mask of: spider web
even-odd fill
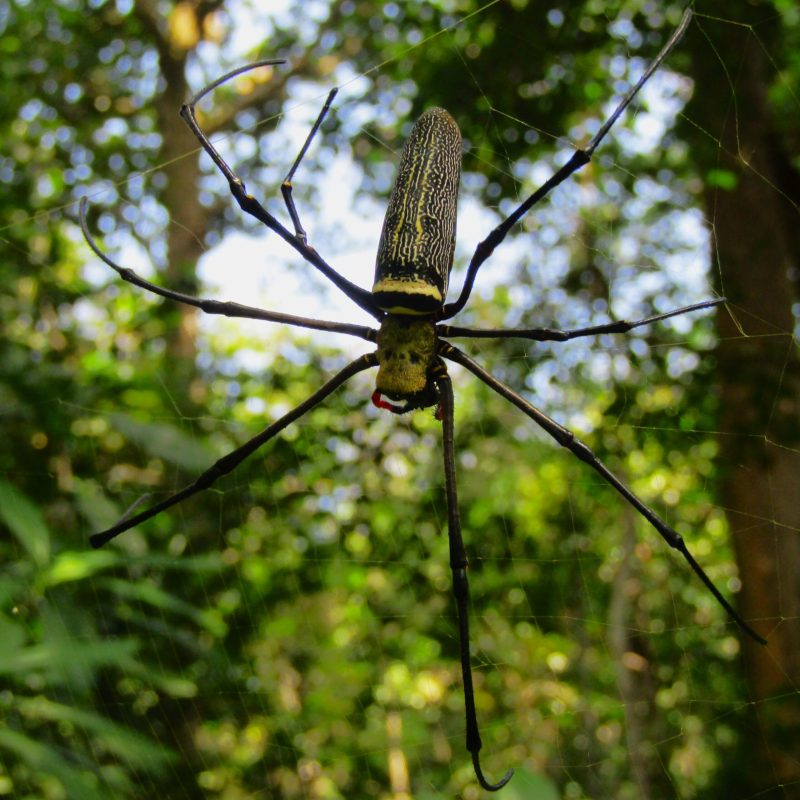
[[[213,316],[198,320],[196,370],[183,390],[161,353],[169,346],[169,319],[156,301],[110,280],[71,230],[86,288],[72,306],[84,342],[69,378],[82,385],[108,379],[117,392],[62,395],[55,375],[41,430],[53,450],[36,475],[61,490],[41,515],[23,499],[38,497],[19,467],[9,471],[2,506],[22,564],[7,580],[9,637],[18,624],[29,638],[15,650],[30,677],[8,691],[20,739],[0,736],[8,786],[41,785],[42,772],[72,796],[85,796],[85,771],[96,772],[95,796],[240,797],[479,797],[463,734],[463,706],[447,544],[439,425],[428,412],[393,418],[370,407],[371,375],[359,376],[218,485],[95,553],[85,551],[85,531],[108,525],[144,491],[168,494],[309,394],[364,345]],[[471,564],[472,644],[484,768],[492,778],[517,768],[503,797],[794,797],[784,752],[771,745],[773,718],[798,711],[796,656],[772,647],[761,662],[738,632],[677,555],[606,484],[485,387],[454,367],[460,506]],[[717,329],[712,311],[675,319],[630,334],[554,344],[468,340],[456,344],[577,434],[677,531],[728,598],[744,590],[733,551],[774,550],[797,533],[794,484],[769,466],[779,450],[797,466],[796,428],[778,426],[797,382],[795,323],[733,304]],[[728,134],[702,125],[688,98],[705,90],[670,69],[669,60],[599,150],[596,164],[553,193],[487,263],[461,325],[575,327],[669,310],[728,291],[734,267],[713,233],[728,225]],[[600,117],[577,112],[568,130],[537,126],[537,85],[523,120],[475,55],[498,8],[492,2],[464,19],[443,16],[439,31],[376,67],[378,89],[365,97],[367,67],[342,65],[332,81],[290,83],[291,108],[264,151],[243,133],[219,145],[274,210],[275,191],[332,82],[343,85],[334,114],[295,178],[298,206],[314,246],[348,278],[368,287],[384,204],[366,193],[388,188],[402,139],[391,128],[413,108],[415,71],[450,47],[464,86],[480,98],[469,132],[453,287],[478,241],[552,170]],[[350,305],[254,225],[212,247],[199,265],[204,295],[329,319],[366,322]],[[730,420],[717,372],[720,336],[745,359],[756,338],[784,366],[761,384],[756,419]],[[761,446],[772,505],[728,505],[721,492],[751,466],[745,445]],[[157,235],[150,255],[122,227],[104,242],[110,255],[150,275],[165,251],[156,216],[143,224]],[[628,29],[603,22],[621,41],[603,62],[614,79],[611,104],[665,37],[625,59]],[[755,622],[771,637],[798,620],[791,575],[784,574]],[[708,33],[707,48],[729,71],[732,128],[744,119],[742,79],[715,46],[712,28],[739,30],[738,20],[699,16],[692,24]],[[75,763],[80,780],[56,759],[38,762],[20,741],[35,734]],[[704,200],[698,176],[679,167],[687,147],[709,152],[701,177],[718,189]],[[797,210],[749,152],[745,173],[756,175],[766,196]],[[757,756],[769,778],[748,776],[745,756]],[[748,42],[775,58],[757,29],[745,27]],[[211,175],[203,190],[226,201],[224,182]],[[531,144],[532,156],[517,157],[519,139]],[[405,84],[396,79],[398,63],[411,70]],[[263,125],[271,115],[259,112],[245,122]],[[760,736],[764,753],[747,751]]]

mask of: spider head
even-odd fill
[[[376,389],[371,398],[376,406],[398,414],[435,405],[438,400],[436,391],[430,376],[430,370],[434,362],[436,350],[436,334],[434,325],[429,319],[397,314],[389,314],[383,319],[377,338],[377,355],[379,366],[376,382]]]

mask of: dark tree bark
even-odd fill
[[[613,582],[608,614],[608,645],[616,668],[617,682],[624,707],[626,740],[628,749],[631,778],[635,781],[641,800],[654,800],[671,795],[673,789],[668,772],[663,768],[663,755],[659,752],[657,743],[669,740],[655,699],[658,688],[654,662],[648,647],[647,637],[638,635],[637,631],[646,630],[647,622],[641,619],[637,607],[642,588],[638,572],[642,564],[635,554],[636,540],[636,521],[633,510],[626,509],[621,544],[623,552],[618,571]]]
[[[163,140],[157,160],[167,180],[160,198],[172,221],[167,230],[167,259],[162,279],[165,285],[174,290],[192,295],[202,294],[196,271],[198,260],[205,250],[205,238],[221,209],[202,205],[200,198],[201,158],[207,158],[194,135],[178,115],[182,105],[200,86],[190,87],[186,77],[187,63],[195,48],[204,40],[208,17],[225,6],[224,0],[193,0],[173,8],[168,17],[150,0],[136,0],[135,11],[158,53],[163,89],[153,100],[158,121],[157,126]],[[195,374],[196,342],[198,309],[169,302],[164,304],[164,314],[176,315],[166,327],[167,350],[172,368],[168,376],[168,387],[186,412],[192,396],[191,387]],[[267,100],[284,95],[286,83],[292,75],[309,73],[309,64],[303,59],[295,59],[292,65],[288,65],[275,74],[274,79],[237,98],[233,105],[227,98],[225,108],[215,109],[212,120],[202,120],[204,130],[211,138],[217,132],[234,128],[236,115],[245,109],[262,106]],[[229,202],[236,205],[231,196]]]
[[[797,797],[787,786],[800,781],[800,701],[796,692],[800,676],[800,362],[792,333],[795,325],[792,304],[797,302],[797,230],[799,226],[796,181],[768,93],[774,74],[777,38],[772,27],[757,23],[775,14],[770,3],[703,3],[699,11],[753,23],[756,31],[699,17],[687,40],[696,87],[688,116],[710,135],[697,163],[708,164],[716,153],[716,167],[734,181],[715,181],[705,174],[705,204],[713,235],[713,263],[719,291],[729,299],[730,312],[723,308],[718,316],[721,462],[725,465],[720,501],[728,516],[742,584],[739,599],[741,613],[770,643],[764,648],[743,636],[744,662],[752,700],[753,723],[747,731],[749,791],[764,797],[782,783],[781,797]]]
[[[180,223],[169,225],[167,233],[168,261],[163,280],[171,289],[189,294],[197,294],[196,264],[203,250],[203,244],[211,210],[201,204],[199,198],[199,183],[200,173],[196,139],[179,118],[178,111],[190,94],[185,74],[187,58],[200,39],[205,17],[221,4],[184,4],[180,34],[149,0],[137,0],[135,7],[137,15],[150,34],[152,41],[158,52],[164,88],[154,101],[162,143],[159,159],[167,179],[162,198],[172,220]],[[179,316],[178,323],[170,328],[167,345],[175,370],[171,388],[178,389],[177,383],[187,384],[192,375],[196,349],[196,309],[188,306],[178,306],[173,309]]]

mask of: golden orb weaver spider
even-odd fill
[[[86,197],[81,200],[79,222],[92,250],[127,282],[168,299],[199,308],[205,313],[264,320],[358,337],[377,345],[375,351],[355,359],[304,401],[242,445],[220,459],[188,486],[135,515],[127,514],[112,527],[91,537],[92,547],[100,547],[118,535],[209,487],[359,372],[378,366],[373,404],[397,414],[434,406],[442,427],[450,561],[459,631],[459,644],[466,717],[466,742],[480,786],[489,791],[499,790],[513,776],[511,769],[496,783],[489,782],[482,772],[479,756],[481,742],[475,706],[469,647],[467,560],[458,509],[455,466],[453,391],[445,360],[459,364],[523,412],[556,441],[592,468],[652,525],[670,547],[679,551],[697,576],[741,629],[755,640],[764,643],[723,596],[690,553],[682,537],[620,481],[576,436],[497,379],[444,338],[519,338],[537,341],[560,341],[606,333],[624,333],[641,326],[725,302],[724,298],[703,302],[631,322],[622,320],[574,330],[538,329],[474,329],[441,324],[465,308],[479,270],[517,222],[541,199],[585,164],[623,112],[684,34],[692,15],[688,8],[669,40],[584,149],[575,150],[570,159],[479,243],[470,261],[462,290],[454,303],[445,301],[454,255],[457,193],[460,178],[461,134],[449,112],[432,107],[418,119],[405,146],[383,225],[372,292],[347,281],[309,245],[292,196],[292,179],[329,110],[337,91],[333,88],[280,189],[294,229],[293,234],[256,199],[202,131],[195,116],[195,104],[221,84],[251,69],[284,63],[280,60],[262,60],[231,71],[205,87],[181,108],[181,116],[226,179],[239,206],[278,235],[345,294],[380,323],[379,329],[263,310],[231,302],[197,298],[157,286],[111,260],[94,241],[86,223]]]

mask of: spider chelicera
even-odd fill
[[[523,412],[559,443],[597,472],[656,529],[669,546],[679,551],[698,577],[740,627],[755,640],[764,643],[722,595],[690,553],[683,539],[628,488],[576,436],[485,370],[445,338],[518,338],[539,341],[561,341],[607,333],[621,333],[678,315],[718,305],[725,299],[706,301],[635,321],[618,321],[574,330],[538,329],[474,329],[441,324],[465,308],[479,269],[518,221],[542,198],[586,163],[612,126],[680,39],[691,20],[689,9],[659,54],[584,149],[577,149],[568,161],[479,243],[469,264],[462,290],[455,302],[444,302],[454,254],[457,198],[462,144],[458,127],[448,112],[432,107],[417,120],[403,151],[397,177],[389,202],[378,251],[374,286],[370,292],[346,280],[309,245],[292,196],[292,179],[329,110],[337,89],[331,91],[299,154],[282,183],[281,192],[295,232],[291,232],[252,195],[200,128],[194,106],[217,86],[251,69],[284,63],[280,60],[263,60],[229,72],[200,91],[180,109],[181,116],[227,180],[239,207],[272,230],[351,299],[381,324],[377,330],[364,326],[313,319],[214,300],[197,298],[157,286],[109,259],[93,240],[86,222],[86,197],[80,201],[80,221],[85,236],[93,251],[126,281],[165,298],[199,308],[207,313],[262,320],[359,337],[377,345],[375,350],[354,360],[303,402],[241,446],[221,458],[191,484],[139,513],[126,515],[112,527],[91,537],[94,548],[210,486],[359,372],[378,366],[373,404],[397,414],[434,406],[442,427],[450,561],[459,628],[460,657],[466,712],[466,743],[480,785],[494,792],[507,783],[514,771],[510,770],[495,784],[484,777],[479,758],[481,743],[475,707],[469,650],[467,557],[462,535],[457,498],[454,446],[453,391],[445,360],[458,363]]]

